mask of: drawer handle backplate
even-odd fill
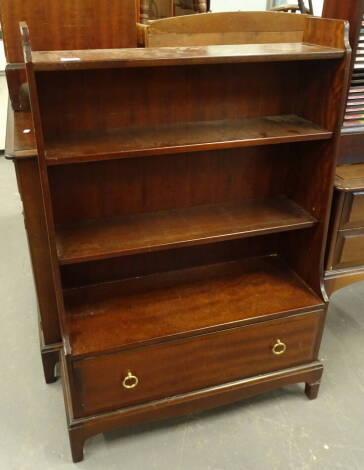
[[[277,341],[274,345],[272,349],[273,354],[277,355],[281,355],[282,354],[286,351],[287,347],[285,343],[281,342],[280,339],[277,339]]]
[[[138,377],[134,375],[129,371],[127,375],[123,380],[122,384],[124,388],[129,389],[135,388],[138,385],[139,381]]]

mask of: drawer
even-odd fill
[[[75,415],[79,417],[172,396],[296,365],[315,360],[323,323],[324,310],[281,319],[188,338],[92,358],[74,361],[72,368],[76,403]],[[286,344],[286,350],[282,352],[284,347],[278,341]]]
[[[335,257],[334,268],[352,267],[362,265],[364,265],[364,228],[359,229],[339,231],[337,240]]]
[[[341,222],[341,228],[345,228],[364,227],[364,192],[354,192],[352,193],[347,193],[345,199],[344,205]]]

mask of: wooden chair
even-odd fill
[[[140,23],[146,24],[148,20],[185,15],[188,15],[196,13],[206,13],[210,8],[210,0],[140,0]]]
[[[313,15],[313,11],[312,0],[308,0],[309,7],[305,7],[304,0],[298,0],[298,4],[291,4],[281,5],[271,8],[270,11],[283,12],[288,12],[295,13],[298,11],[303,14],[308,14]]]

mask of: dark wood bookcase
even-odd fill
[[[346,22],[277,13],[247,13],[242,28],[255,25],[255,44],[98,50],[32,51],[26,25],[21,25],[51,261],[52,278],[63,339],[61,361],[71,447],[74,461],[82,460],[84,441],[92,435],[119,426],[170,417],[223,404],[291,383],[305,382],[307,397],[316,398],[323,369],[318,357],[327,299],[322,289],[324,245],[326,237],[337,142],[346,89],[350,52]],[[301,41],[267,43],[265,31],[300,32]]]

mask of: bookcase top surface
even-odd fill
[[[32,61],[35,71],[77,70],[84,69],[136,67],[170,66],[178,65],[255,62],[282,61],[313,60],[342,58],[345,53],[344,49],[330,47],[314,44],[300,43],[251,44],[221,45],[182,47],[167,47],[112,49],[79,50],[67,51],[33,51],[32,56]]]
[[[33,124],[30,111],[26,112],[14,112],[14,111],[9,100],[7,115],[7,128],[6,135],[5,154],[7,158],[13,159],[34,158],[37,154]]]

